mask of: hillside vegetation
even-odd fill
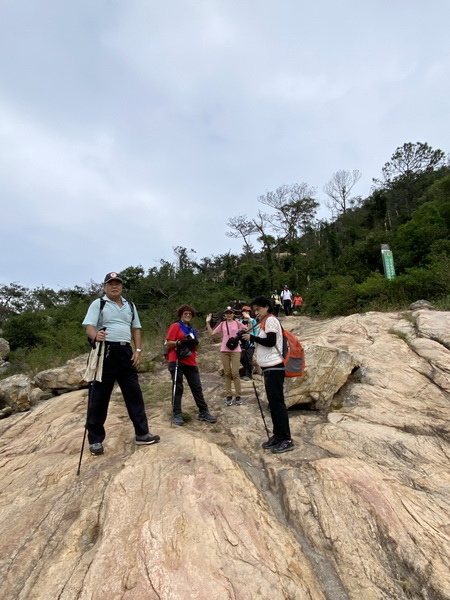
[[[401,309],[421,297],[429,300],[438,308],[450,309],[450,166],[448,158],[442,150],[434,150],[425,143],[407,143],[397,149],[382,169],[382,179],[374,179],[373,190],[367,198],[353,197],[351,191],[361,175],[357,171],[337,171],[324,188],[334,218],[330,222],[315,219],[319,203],[315,198],[316,191],[305,183],[282,186],[256,199],[265,210],[258,210],[256,216],[238,215],[229,219],[227,236],[243,239],[242,254],[225,254],[197,259],[195,250],[178,246],[174,248],[175,262],[161,260],[158,267],[129,266],[122,271],[127,297],[135,302],[140,312],[147,348],[158,348],[179,304],[187,301],[198,310],[197,326],[203,326],[203,315],[212,310],[217,311],[234,300],[249,300],[256,295],[281,288],[285,284],[303,296],[305,315],[331,316],[378,310]],[[88,349],[80,324],[90,301],[101,294],[101,286],[92,282],[87,286],[57,291],[43,287],[30,290],[17,283],[0,284],[0,315],[2,336],[10,342],[12,370],[33,372],[46,366],[57,364]],[[389,280],[384,277],[381,255],[381,244],[388,244],[393,252],[397,277]]]

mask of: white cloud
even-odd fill
[[[135,263],[150,268],[161,257],[171,259],[174,245],[197,249],[199,257],[239,249],[241,244],[224,236],[228,217],[258,211],[257,196],[286,183],[305,182],[318,188],[318,199],[323,199],[322,187],[337,169],[358,169],[364,173],[355,193],[365,195],[396,147],[407,141],[425,141],[448,152],[449,124],[447,105],[450,81],[446,31],[450,7],[446,0],[436,1],[433,10],[418,0],[392,2],[384,0],[302,3],[246,0],[170,0],[163,4],[154,0],[82,0],[74,4],[25,1],[4,5],[0,25],[0,67],[4,84],[0,101],[0,191],[2,204],[1,235],[11,257],[0,276],[0,281],[20,280],[23,284],[73,285]]]

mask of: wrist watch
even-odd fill
[[[140,348],[136,348],[136,350],[135,351],[140,353],[142,350]]]

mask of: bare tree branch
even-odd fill
[[[278,188],[274,191],[268,192],[264,195],[259,197],[258,201],[276,210],[276,214],[267,216],[267,220],[272,226],[274,230],[282,233],[288,241],[291,241],[303,233],[311,223],[314,218],[319,203],[313,197],[316,191],[315,188],[310,187],[305,183],[300,184],[284,185]]]
[[[352,172],[345,170],[340,170],[335,172],[329,182],[323,188],[324,192],[329,196],[330,200],[324,202],[326,206],[333,211],[335,211],[339,214],[345,214],[349,207],[350,207],[356,202],[351,197],[351,190],[360,179],[362,175],[359,170],[353,170]]]
[[[246,215],[238,215],[240,216],[232,217],[228,220],[227,225],[231,230],[226,232],[226,236],[233,238],[238,238],[242,237],[245,245],[246,250],[249,254],[251,251],[251,246],[248,241],[248,238],[253,235],[258,231],[253,220],[248,220]]]

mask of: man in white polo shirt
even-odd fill
[[[105,347],[101,382],[93,381],[90,385],[88,414],[86,426],[91,454],[100,455],[104,453],[103,443],[105,436],[104,424],[106,420],[109,403],[114,384],[117,380],[122,392],[129,416],[134,426],[137,445],[147,445],[159,442],[160,436],[150,434],[145,409],[144,401],[138,379],[137,367],[140,361],[141,345],[141,324],[135,306],[122,297],[123,283],[121,275],[111,271],[104,278],[104,297],[93,300],[83,321],[87,335],[92,343],[104,343]]]
[[[281,293],[281,299],[283,303],[283,308],[286,316],[289,316],[291,313],[292,298],[292,294],[287,285],[285,285],[283,290]]]

